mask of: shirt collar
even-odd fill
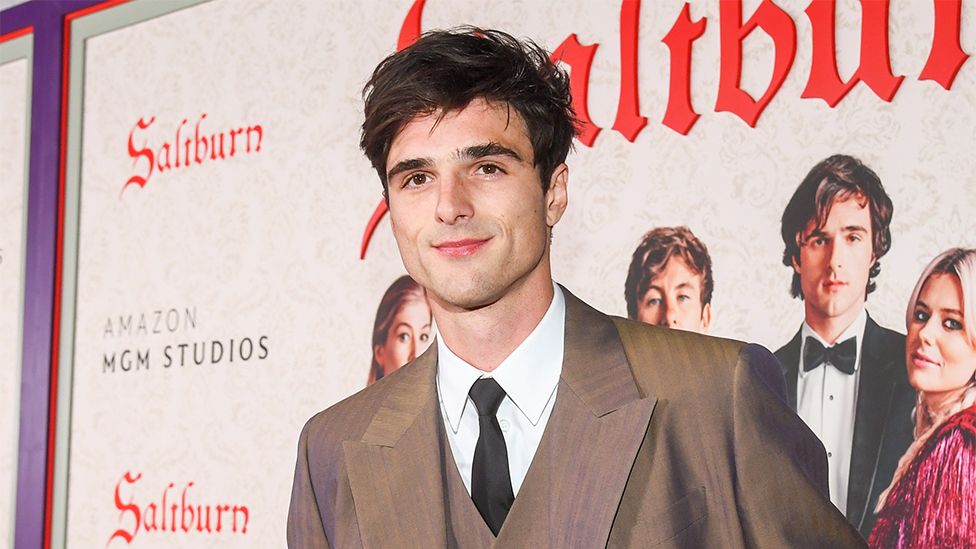
[[[837,339],[835,344],[843,342],[852,337],[856,337],[857,357],[855,363],[855,371],[859,370],[860,366],[860,358],[867,318],[867,314],[866,309],[862,307],[860,313],[841,335]],[[800,358],[801,366],[798,373],[801,377],[813,371],[814,370],[806,371],[803,367],[803,353],[807,337],[812,337],[819,341],[825,348],[832,347],[804,320],[801,330],[801,337]]]
[[[453,431],[457,432],[461,416],[468,401],[468,393],[472,384],[481,377],[492,377],[497,381],[520,411],[533,425],[537,424],[559,381],[563,360],[565,317],[565,299],[561,289],[553,282],[554,290],[552,302],[540,322],[518,347],[491,373],[486,373],[472,366],[453,353],[440,337],[436,338],[438,355],[437,384],[442,406]]]

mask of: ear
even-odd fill
[[[555,168],[550,178],[549,187],[545,194],[546,212],[546,220],[548,228],[554,227],[558,222],[562,216],[567,206],[568,200],[567,190],[569,167],[564,163]]]
[[[795,273],[800,274],[800,265],[798,260],[798,256],[793,256],[792,259],[792,265],[794,269]]]
[[[703,331],[708,331],[712,318],[711,312],[711,308],[710,303],[703,305],[701,319],[701,324]]]
[[[374,358],[378,364],[385,368],[383,361],[384,345],[374,345],[373,350]]]

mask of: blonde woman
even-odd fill
[[[949,548],[976,547],[976,249],[953,248],[938,256],[927,266],[913,292],[907,312],[906,358],[909,382],[918,392],[915,414],[915,440],[901,459],[891,484],[881,496],[876,510],[879,515],[869,540],[871,548]]]

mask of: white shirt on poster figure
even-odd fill
[[[801,330],[800,364],[797,383],[797,413],[820,439],[827,452],[829,487],[831,502],[846,515],[849,479],[856,412],[857,392],[860,373],[861,352],[867,317],[867,312],[863,309],[854,321],[834,342],[838,344],[856,336],[856,357],[854,374],[849,375],[831,365],[822,364],[807,372],[803,360],[807,337],[814,337],[826,348],[832,347],[804,321]]]
[[[455,355],[438,336],[437,341],[438,360],[437,373],[437,389],[446,432],[457,469],[470,496],[473,458],[480,431],[478,413],[468,393],[473,383],[481,377],[492,377],[505,390],[506,395],[499,407],[496,415],[506,443],[513,494],[517,495],[541,440],[553,407],[562,366],[565,334],[565,299],[559,287],[554,284],[553,300],[541,321],[525,340],[490,374],[479,370]]]

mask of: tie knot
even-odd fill
[[[469,392],[469,394],[475,405],[478,411],[479,416],[494,416],[506,394],[503,388],[492,378],[480,378],[474,382]]]

